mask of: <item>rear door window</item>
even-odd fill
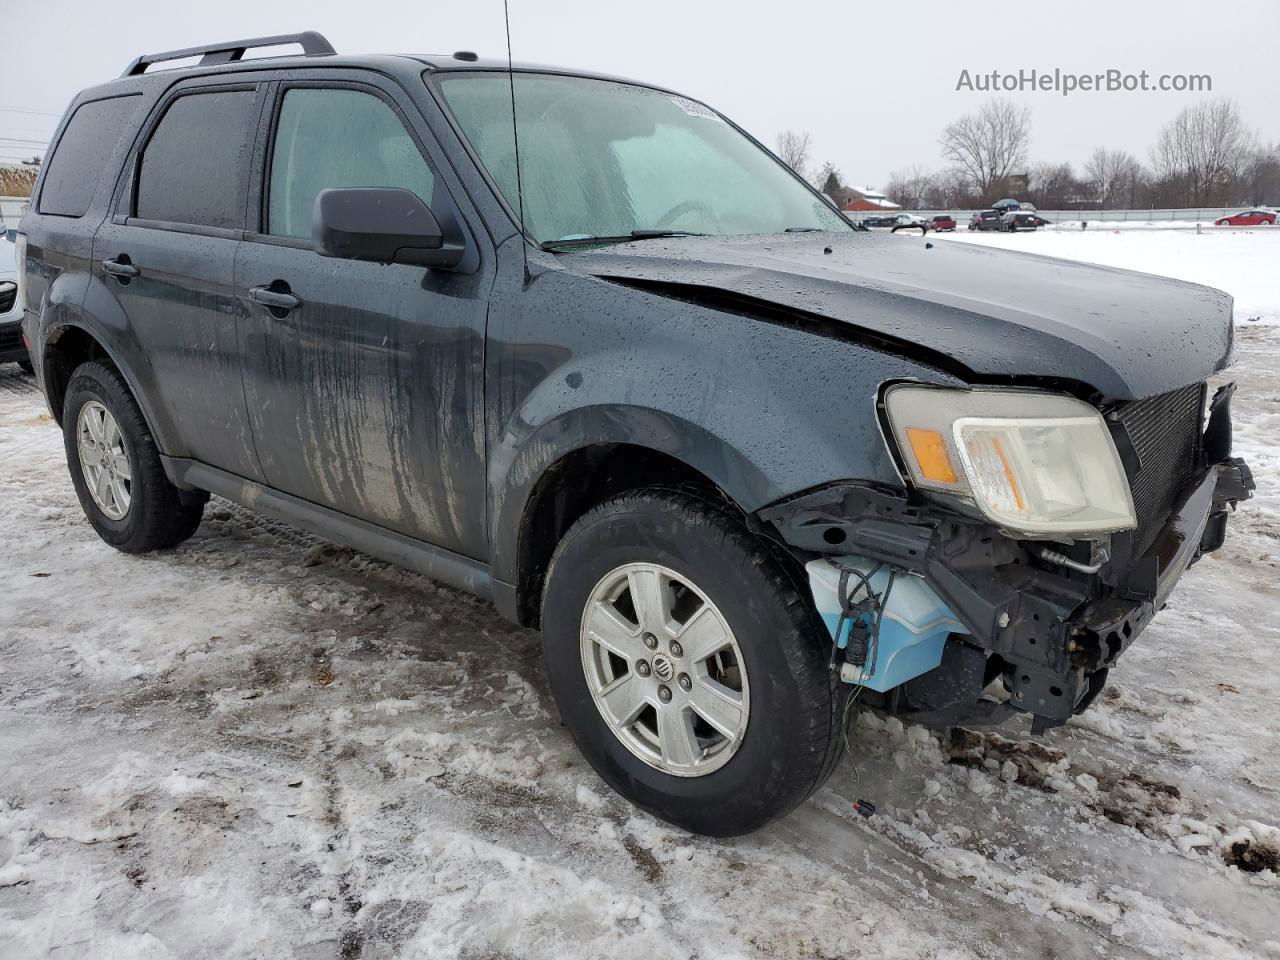
[[[380,96],[352,89],[296,88],[287,90],[280,111],[272,153],[269,185],[267,230],[271,235],[310,238],[315,196],[325,188],[368,187],[392,187],[410,190],[430,206],[434,187],[433,171],[397,114]]]
[[[170,104],[141,155],[136,192],[135,214],[139,219],[241,230],[244,225],[246,183],[257,120],[257,92],[250,89],[184,94]]]
[[[70,217],[81,217],[86,213],[111,157],[142,100],[138,94],[84,102],[74,112],[47,163],[38,205],[39,213]]]

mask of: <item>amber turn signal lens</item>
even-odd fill
[[[925,478],[939,483],[956,484],[957,478],[942,435],[937,431],[915,428],[906,428],[907,437],[921,474]]]

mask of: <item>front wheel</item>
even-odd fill
[[[841,752],[840,714],[847,692],[828,675],[829,636],[771,551],[723,507],[685,494],[649,489],[622,496],[590,511],[566,533],[549,567],[542,614],[544,651],[550,683],[564,722],[595,771],[618,792],[655,815],[697,833],[726,837],[749,832],[792,810],[827,780]]]

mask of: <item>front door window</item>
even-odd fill
[[[310,238],[315,197],[323,188],[390,187],[409,189],[431,206],[434,183],[433,172],[396,112],[386,102],[373,94],[347,89],[294,88],[287,91],[280,113],[271,160],[267,232],[273,235]]]

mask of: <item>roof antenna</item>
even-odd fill
[[[528,285],[531,279],[528,262],[528,239],[525,230],[525,219],[518,134],[518,126],[516,116],[516,99],[514,83],[514,74],[511,49],[511,41],[508,0],[503,0],[504,14],[508,59],[508,71],[512,116],[513,140],[517,186],[517,195],[520,226],[522,237],[521,247],[523,256],[524,284]]]

